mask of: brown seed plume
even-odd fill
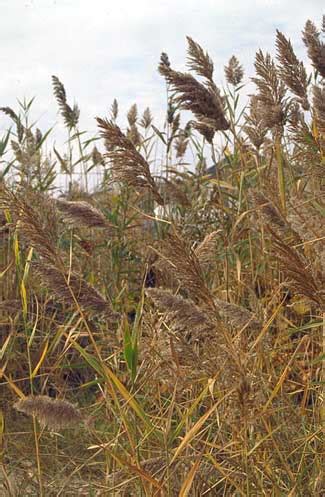
[[[56,203],[58,210],[63,213],[65,220],[70,223],[87,227],[92,228],[107,228],[110,226],[108,222],[103,213],[87,202],[85,201],[67,201],[62,199],[58,199]]]
[[[241,83],[244,76],[244,73],[243,68],[236,57],[232,56],[229,61],[227,67],[226,65],[224,69],[225,71],[225,76],[228,83],[236,87],[237,86]]]
[[[97,119],[101,135],[105,142],[108,151],[106,155],[112,166],[113,174],[116,180],[127,184],[136,188],[148,188],[152,193],[155,199],[160,205],[164,205],[164,201],[159,193],[157,186],[151,174],[149,164],[137,150],[131,140],[127,138],[117,125],[114,122],[98,118]]]
[[[105,300],[97,290],[86,282],[81,276],[75,273],[64,274],[60,271],[54,265],[50,264],[34,262],[33,267],[35,271],[39,276],[45,286],[53,292],[59,301],[69,306],[75,306],[77,301],[81,309],[102,314],[110,320],[113,321],[117,319],[118,315],[112,311],[111,307],[109,302]]]
[[[249,139],[256,149],[258,151],[263,144],[267,135],[268,129],[264,122],[263,117],[263,105],[256,95],[252,95],[250,101],[249,114],[245,114],[245,123],[243,129]]]
[[[78,123],[80,114],[80,110],[75,103],[72,109],[67,102],[66,96],[66,92],[64,86],[60,81],[59,78],[53,75],[52,77],[53,91],[59,106],[62,116],[67,127],[71,129],[76,127]]]
[[[281,79],[298,98],[299,103],[301,104],[304,110],[309,110],[310,107],[308,99],[308,80],[306,71],[303,62],[299,61],[294,52],[291,42],[278,30],[277,31],[276,40],[277,58],[279,62],[278,71]]]
[[[325,78],[325,45],[320,39],[320,33],[313,22],[307,19],[303,33],[303,40],[307,49],[308,55],[312,62],[312,64],[322,77]]]
[[[116,99],[114,99],[113,103],[112,103],[110,111],[112,120],[115,121],[117,119],[118,115],[119,108],[118,107],[118,103]]]
[[[323,313],[325,310],[325,301],[324,282],[317,279],[313,273],[313,269],[309,260],[295,248],[290,246],[284,242],[282,240],[274,231],[272,234],[272,241],[274,254],[280,263],[281,268],[288,281],[288,286],[292,288],[297,294],[302,295],[311,301],[317,304]]]
[[[263,193],[257,190],[250,190],[250,196],[254,205],[259,211],[265,224],[270,226],[274,229],[279,233],[284,234],[288,227],[288,224],[285,219],[277,208],[272,201],[267,198]]]
[[[0,189],[0,208],[9,210],[13,217],[19,232],[23,237],[37,252],[43,259],[55,263],[57,260],[57,252],[56,247],[58,236],[58,223],[54,200],[32,191],[24,193],[29,199],[28,204],[22,195],[16,194],[4,187]]]
[[[205,236],[204,240],[196,247],[195,251],[195,255],[196,255],[203,270],[207,270],[214,261],[216,252],[216,243],[220,236],[220,230],[214,231]]]
[[[22,400],[20,400],[14,404],[14,408],[18,411],[26,414],[30,416],[35,416],[42,426],[47,427],[51,430],[60,430],[74,425],[78,425],[84,422],[84,418],[80,411],[72,404],[66,400],[54,399],[47,396],[40,395],[38,396],[29,396]]]
[[[323,140],[325,146],[325,84],[322,87],[314,85],[313,90],[313,104],[315,116],[317,127],[317,129]]]
[[[241,329],[255,330],[255,331],[261,328],[261,323],[255,318],[254,314],[245,308],[241,306],[218,299],[214,299],[214,302],[221,318],[228,324],[232,326],[238,331],[243,330]]]
[[[258,89],[258,98],[262,104],[261,111],[263,108],[263,121],[265,126],[276,131],[280,136],[283,132],[283,128],[286,122],[289,106],[288,102],[286,99],[286,88],[283,82],[278,77],[276,67],[274,62],[269,54],[264,55],[262,51],[260,50],[256,53],[255,66],[257,77],[252,78]]]
[[[168,313],[168,319],[170,320],[173,331],[182,333],[189,331],[200,333],[211,329],[212,323],[207,314],[194,304],[194,302],[179,295],[173,295],[169,290],[152,288],[146,290],[147,295],[152,299],[158,309],[162,312]]]
[[[211,142],[215,132],[219,130],[228,130],[229,124],[225,117],[224,103],[219,90],[211,79],[212,76],[213,66],[210,60],[199,45],[189,38],[189,66],[207,79],[205,84],[201,83],[194,78],[191,74],[175,71],[161,59],[159,67],[159,71],[165,78],[167,82],[176,93],[174,100],[177,105],[182,109],[191,111],[195,116],[197,120],[196,128],[201,132],[204,131],[204,135]],[[207,127],[210,131],[210,134],[207,133]]]
[[[214,68],[213,63],[207,52],[205,52],[199,44],[194,41],[191,37],[187,36],[188,45],[187,56],[187,64],[190,69],[194,71],[200,76],[204,77],[212,82]]]
[[[176,232],[172,233],[169,233],[163,243],[160,254],[161,256],[161,263],[170,274],[178,280],[194,301],[198,302],[202,302],[213,306],[211,296],[209,291],[205,284],[200,263],[193,249],[189,247],[180,235]]]

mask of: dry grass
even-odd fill
[[[55,150],[51,159],[45,152],[46,135],[28,124],[29,103],[23,103],[17,112],[7,107],[0,108],[13,122],[13,130],[1,139],[2,175],[0,190],[0,424],[0,495],[43,496],[93,495],[166,497],[237,496],[320,496],[325,494],[324,453],[325,392],[324,387],[325,268],[324,137],[324,19],[321,32],[308,20],[302,35],[314,70],[313,79],[296,56],[292,44],[280,30],[276,35],[276,60],[259,50],[255,62],[257,91],[245,109],[240,110],[238,102],[244,76],[239,60],[233,55],[225,69],[228,86],[224,95],[213,81],[214,65],[209,55],[189,36],[187,66],[196,76],[173,69],[166,54],[162,54],[159,69],[167,84],[168,106],[164,128],[158,129],[149,108],[140,116],[135,104],[128,110],[126,131],[118,125],[119,109],[115,100],[108,118],[97,118],[101,142],[83,141],[77,127],[80,109],[68,105],[64,85],[53,76],[54,94],[68,134],[67,150]],[[102,182],[90,193],[88,174],[93,168],[102,170]],[[66,192],[58,198],[55,180],[58,165],[65,176]],[[151,166],[155,160],[166,165],[166,175],[154,176]],[[191,111],[194,119],[183,125],[181,110]],[[184,171],[183,162],[193,152],[192,171]],[[212,143],[215,134],[222,136],[223,146]],[[163,148],[162,157],[156,157],[157,141]],[[215,174],[207,175],[207,166],[215,165]]]

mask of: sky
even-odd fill
[[[163,118],[166,103],[165,84],[157,69],[161,51],[167,52],[174,69],[185,70],[186,36],[190,36],[209,52],[215,64],[215,80],[221,87],[224,83],[223,67],[234,53],[246,69],[245,81],[252,75],[255,52],[260,49],[274,53],[275,32],[277,28],[292,40],[297,56],[306,61],[306,51],[301,39],[301,32],[307,19],[312,19],[319,27],[325,10],[323,0],[81,0],[0,0],[1,13],[0,22],[0,106],[9,106],[17,110],[17,99],[36,97],[32,107],[32,118],[43,131],[55,125],[52,135],[59,136],[63,131],[63,126],[52,91],[51,74],[56,75],[64,83],[69,103],[77,102],[81,110],[80,129],[92,132],[96,131],[95,117],[108,115],[114,97],[118,100],[121,113],[125,115],[130,106],[136,102],[141,113],[148,105],[159,120]],[[9,120],[0,114],[0,137],[8,126]]]

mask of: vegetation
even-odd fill
[[[148,108],[140,118],[135,104],[127,114],[127,129],[121,130],[116,100],[107,116],[98,117],[99,136],[87,140],[79,129],[79,108],[70,105],[63,83],[53,75],[54,94],[68,134],[66,150],[45,151],[51,130],[43,134],[30,120],[32,102],[21,102],[19,112],[5,106],[0,110],[11,118],[12,126],[0,142],[1,177],[0,190],[0,317],[1,495],[77,496],[310,496],[325,495],[324,456],[325,251],[324,194],[325,142],[325,17],[320,31],[308,20],[302,34],[313,69],[310,76],[284,33],[276,32],[276,60],[260,50],[256,53],[254,82],[257,90],[244,108],[240,100],[244,74],[238,59],[232,56],[225,70],[227,85],[221,92],[213,79],[213,60],[195,41],[188,37],[188,74],[177,71],[163,52],[158,70],[166,82],[168,105],[165,127],[158,129]],[[93,186],[94,171],[100,180]]]

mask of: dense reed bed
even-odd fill
[[[1,495],[18,496],[229,496],[320,496],[325,494],[324,455],[325,252],[324,193],[325,145],[325,17],[320,29],[308,20],[302,34],[311,67],[311,73],[297,57],[286,34],[276,31],[276,57],[258,50],[255,61],[255,93],[245,100],[244,69],[234,55],[225,69],[226,87],[219,88],[214,79],[214,66],[209,54],[191,38],[187,38],[187,73],[179,72],[163,52],[158,69],[166,84],[168,103],[165,126],[159,127],[148,108],[140,116],[135,103],[127,114],[127,127],[122,126],[117,100],[106,116],[104,108],[98,111],[98,136],[87,140],[79,128],[79,107],[71,104],[61,79],[53,75],[53,91],[68,135],[67,148],[48,150],[49,132],[42,132],[31,123],[32,102],[22,102],[19,109],[1,108],[13,123],[0,142],[1,177],[0,190],[0,393]],[[101,179],[93,186],[93,172]]]

